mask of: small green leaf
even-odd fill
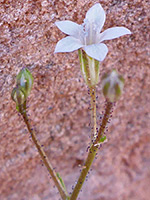
[[[98,142],[93,146],[99,146],[103,143],[107,142],[107,140],[106,136],[104,136],[100,138],[99,142]]]
[[[102,143],[107,139],[105,135],[104,138],[103,136],[100,140],[100,143]]]

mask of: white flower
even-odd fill
[[[114,39],[127,34],[131,34],[130,30],[124,27],[116,27],[110,28],[101,33],[100,32],[104,24],[105,20],[105,12],[99,2],[89,9],[84,20],[84,22],[81,26],[73,22],[68,20],[64,21],[60,21],[55,23],[58,28],[63,32],[69,36],[66,37],[60,40],[57,44],[55,49],[55,53],[60,52],[71,52],[80,48],[83,48],[87,55],[99,61],[103,61],[107,54],[108,50],[107,46],[103,43],[101,43],[105,40],[107,40]]]

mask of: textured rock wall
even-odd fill
[[[38,138],[44,146],[46,152],[52,163],[64,178],[69,192],[77,179],[80,169],[78,165],[86,158],[86,148],[89,141],[89,126],[90,114],[88,109],[89,105],[89,97],[86,86],[83,81],[81,75],[77,52],[69,53],[53,54],[55,46],[58,40],[65,36],[60,32],[54,24],[55,21],[68,19],[82,24],[86,11],[95,3],[100,2],[106,12],[107,17],[104,29],[114,26],[125,26],[132,31],[132,35],[106,42],[109,48],[109,52],[106,58],[101,64],[101,75],[105,72],[112,68],[116,68],[119,72],[123,73],[126,81],[124,94],[115,109],[112,121],[109,127],[108,141],[101,149],[92,167],[92,172],[89,176],[80,195],[80,200],[149,200],[150,194],[149,186],[150,180],[150,114],[149,110],[150,106],[150,12],[150,0],[104,0],[100,1],[90,0],[78,0],[74,1],[68,0],[1,0],[0,3],[0,200],[58,200],[59,196],[54,185],[41,161],[39,156],[32,142],[21,118],[15,110],[15,106],[10,97],[11,90],[15,83],[15,76],[24,65],[32,71],[34,78],[34,87],[28,101],[29,108],[29,112],[34,128],[36,129]],[[104,109],[104,99],[101,93],[100,83],[97,87],[98,99],[98,117]]]

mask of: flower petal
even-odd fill
[[[97,31],[100,32],[104,24],[105,20],[106,17],[105,12],[100,3],[97,3],[89,9],[86,14],[86,18],[85,20],[87,19],[90,23],[95,24]]]
[[[77,39],[71,36],[68,36],[62,39],[56,44],[55,51],[54,53],[63,52],[71,52],[80,48],[83,47],[83,46],[80,41],[80,40]]]
[[[90,45],[84,47],[84,49],[88,56],[89,56],[99,61],[103,61],[106,56],[108,52],[108,49],[106,45],[102,43],[98,44],[94,44]]]
[[[55,22],[56,26],[63,32],[68,35],[73,36],[77,38],[81,37],[80,36],[81,31],[82,33],[82,27],[83,26],[79,25],[78,24],[68,20],[64,20],[66,21],[61,21]]]
[[[114,28],[110,28],[106,30],[102,33],[100,34],[100,38],[99,42],[101,42],[105,40],[107,40],[114,39],[127,34],[131,34],[131,31],[128,29],[124,27],[112,27]]]

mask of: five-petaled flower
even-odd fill
[[[58,28],[63,32],[69,36],[66,37],[60,40],[57,44],[55,49],[55,53],[60,52],[71,52],[78,49],[83,48],[87,55],[99,61],[103,61],[107,54],[108,50],[107,46],[103,43],[101,43],[105,40],[107,40],[114,39],[127,34],[131,34],[130,30],[124,27],[117,27],[109,28],[103,32],[101,34],[100,32],[104,24],[106,16],[105,17],[105,12],[100,4],[101,3],[96,3],[95,5],[90,8],[86,14],[83,25],[79,25],[71,21],[67,20],[63,21],[59,21],[55,23]]]

